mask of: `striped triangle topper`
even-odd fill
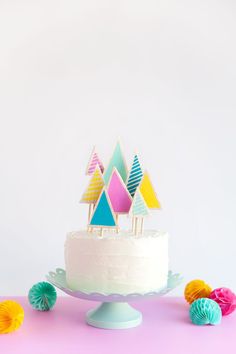
[[[99,157],[95,147],[94,147],[92,151],[91,156],[88,163],[86,170],[86,175],[92,175],[95,171],[97,164],[103,174],[104,168],[103,164]]]
[[[133,217],[145,217],[149,215],[149,210],[147,205],[141,193],[139,188],[137,188],[134,196],[130,211],[129,215]]]
[[[126,185],[127,183],[127,188],[131,196],[133,197],[135,193],[137,188],[139,185],[141,181],[143,176],[143,172],[140,164],[139,159],[137,154],[135,154],[130,172],[128,178]]]
[[[104,182],[102,174],[100,169],[98,165],[97,164],[95,170],[92,175],[89,183],[86,190],[84,192],[80,201],[81,203],[94,204],[96,203],[104,186]]]

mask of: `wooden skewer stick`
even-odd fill
[[[143,232],[143,224],[144,218],[142,216],[141,221],[141,235]]]
[[[138,219],[139,218],[135,217],[135,230],[134,231],[135,235],[138,235]]]
[[[88,224],[90,222],[91,216],[91,205],[93,204],[89,204],[88,218]]]
[[[92,215],[94,211],[95,207],[95,203],[93,204],[92,205],[91,217],[92,219]]]
[[[89,204],[89,208],[88,219],[89,224],[92,216],[92,215],[95,205],[96,204]]]
[[[134,232],[134,217],[132,217],[132,232]]]

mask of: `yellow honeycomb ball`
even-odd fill
[[[23,322],[24,318],[24,311],[21,305],[14,301],[10,300],[7,300],[0,303],[0,334],[4,334],[12,332],[16,330],[20,327]]]
[[[193,280],[186,285],[185,289],[184,294],[186,301],[190,304],[194,301],[199,298],[208,298],[212,290],[212,288],[202,280],[195,279],[197,280]]]

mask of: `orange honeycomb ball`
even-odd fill
[[[23,321],[24,317],[24,311],[21,305],[14,301],[8,300],[7,300],[0,303],[0,334],[2,334],[9,333],[14,331],[20,327]]]
[[[193,280],[186,285],[185,289],[184,294],[186,301],[190,304],[194,301],[199,298],[208,298],[212,290],[211,287],[202,280],[200,280],[196,279],[198,280]]]

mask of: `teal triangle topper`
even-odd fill
[[[144,217],[148,215],[149,215],[149,210],[141,193],[138,187],[134,196],[133,201],[130,212],[131,215],[135,217]]]
[[[136,190],[140,183],[143,176],[143,174],[139,160],[137,154],[134,157],[133,162],[130,173],[128,178],[127,187],[128,190],[132,197],[133,197],[136,191]]]
[[[94,212],[91,219],[90,224],[92,226],[94,226],[115,227],[116,225],[115,217],[113,212],[112,209],[109,198],[105,189],[104,188],[95,208]]]
[[[127,176],[127,168],[122,152],[121,147],[119,142],[117,142],[116,146],[108,166],[107,167],[105,171],[103,176],[105,184],[107,185],[109,181],[114,167],[117,169],[122,178],[124,182],[126,182]]]

